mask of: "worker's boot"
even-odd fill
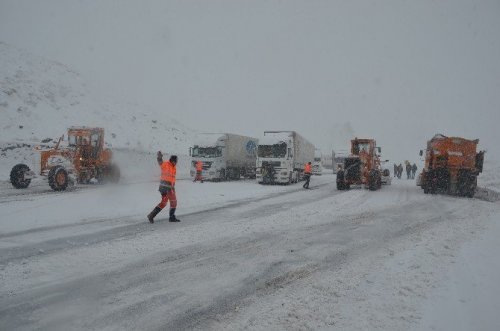
[[[175,213],[176,208],[171,208],[169,212],[170,217],[169,218],[169,222],[180,222],[180,220],[176,218]]]
[[[147,215],[147,217],[150,223],[154,223],[154,218],[162,209],[158,207],[155,207],[152,212]]]

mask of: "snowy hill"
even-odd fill
[[[112,147],[135,149],[143,151],[167,150],[178,153],[186,151],[191,136],[190,130],[168,116],[168,109],[157,110],[148,108],[146,106],[108,100],[89,89],[79,74],[62,64],[41,58],[15,48],[0,41],[0,114],[1,127],[0,143],[25,142],[38,143],[47,138],[56,139],[70,126],[97,126],[106,128],[106,140]]]
[[[94,91],[86,85],[84,79],[76,72],[62,64],[33,55],[4,43],[0,42],[0,134],[0,167],[3,178],[14,164],[20,162],[29,164],[34,154],[31,150],[34,146],[42,144],[50,146],[71,126],[93,126],[105,128],[107,144],[115,149],[136,151],[141,159],[145,153],[161,150],[171,153],[186,154],[193,135],[192,131],[168,116],[168,109],[156,110],[140,105],[113,100]]]

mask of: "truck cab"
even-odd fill
[[[206,180],[226,179],[226,167],[224,155],[225,151],[225,143],[222,137],[214,137],[213,135],[208,137],[202,138],[191,147],[190,150],[191,161],[190,172],[191,177],[194,177],[196,173],[196,163],[201,160],[202,163],[202,177]]]
[[[316,149],[314,159],[312,163],[312,174],[315,175],[322,175],[322,155],[320,151]]]
[[[258,182],[266,184],[288,183],[297,182],[298,180],[298,172],[294,171],[292,159],[293,155],[293,142],[290,138],[284,139],[277,137],[266,137],[260,139],[257,151],[257,156],[256,177]]]
[[[190,174],[193,178],[196,173],[196,162],[202,161],[202,178],[205,180],[226,180],[230,179],[235,180],[242,178],[255,178],[255,173],[256,151],[258,140],[255,138],[229,133],[208,133],[204,134],[200,134],[196,143],[190,148],[191,164]]]
[[[257,181],[263,184],[267,183],[272,184],[288,184],[295,183],[303,178],[304,167],[306,163],[313,161],[315,148],[313,144],[308,141],[295,131],[265,131],[264,136],[259,141],[257,153],[256,173]]]

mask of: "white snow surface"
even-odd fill
[[[25,190],[14,190],[5,180],[0,187],[0,330],[126,329],[277,330],[497,330],[500,326],[496,313],[500,296],[498,250],[500,203],[475,199],[425,195],[412,181],[398,180],[376,192],[360,189],[337,192],[333,175],[326,173],[311,179],[312,190],[303,190],[300,184],[288,186],[263,186],[247,180],[221,183],[196,183],[182,179],[177,182],[178,212],[181,223],[169,223],[167,210],[160,213],[155,224],[149,224],[144,216],[160,201],[156,181],[137,177],[115,186],[78,186],[67,192],[54,193],[42,182]],[[485,167],[485,177],[498,180],[494,167]],[[149,158],[154,165],[154,153]]]
[[[86,88],[80,76],[63,65],[42,59],[0,43],[0,242],[0,330],[423,330],[499,330],[500,280],[499,244],[500,230],[500,162],[486,158],[484,173],[479,176],[480,189],[474,199],[424,194],[414,181],[396,179],[376,193],[356,187],[348,191],[336,191],[334,175],[312,176],[310,190],[303,190],[300,184],[285,186],[262,186],[250,180],[216,183],[193,183],[189,178],[189,158],[185,155],[194,133],[161,112],[115,101],[104,101]],[[79,185],[64,192],[52,192],[44,179],[35,179],[27,190],[15,190],[8,181],[9,168],[20,162],[29,164],[36,155],[32,148],[48,137],[47,147],[72,124],[104,127],[124,178],[118,186]],[[158,149],[179,155],[177,191],[179,223],[168,223],[168,210],[161,211],[153,225],[145,217],[159,201],[158,184],[159,171],[155,153]]]

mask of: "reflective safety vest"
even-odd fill
[[[161,165],[161,181],[169,182],[173,185],[175,184],[176,178],[176,166],[169,161],[164,161]]]
[[[203,163],[201,161],[197,161],[199,162],[196,162],[196,171],[197,171],[201,172],[203,169]]]
[[[310,164],[306,164],[304,168],[304,173],[309,174],[311,174],[311,166]]]

